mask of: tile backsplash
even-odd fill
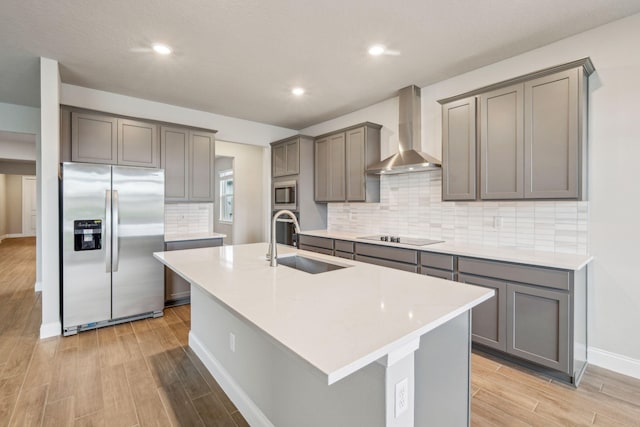
[[[446,202],[441,201],[442,171],[433,171],[408,174],[381,176],[381,203],[330,203],[328,209],[328,230],[345,231],[360,233],[408,235],[464,243],[500,247],[510,247],[567,253],[588,254],[588,201],[504,201]]]
[[[178,203],[176,204],[165,204],[165,234],[184,233],[190,233],[213,232],[213,203]]]

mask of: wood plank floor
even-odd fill
[[[166,309],[164,317],[139,321],[82,333],[72,337],[38,340],[41,312],[40,294],[33,291],[35,264],[35,239],[5,239],[0,245],[0,426],[138,426],[155,425],[178,426],[247,426],[246,422],[187,344],[190,321],[189,305]],[[474,354],[472,358],[472,426],[640,426],[640,381],[593,366],[589,367],[579,388],[575,389],[538,374],[483,355]]]

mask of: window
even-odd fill
[[[233,218],[233,170],[226,170],[219,173],[220,191],[220,222],[232,222]]]

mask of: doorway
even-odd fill
[[[35,176],[22,176],[22,236],[36,236],[36,231],[37,205],[36,178]]]

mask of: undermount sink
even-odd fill
[[[278,257],[277,261],[279,265],[282,265],[299,270],[312,274],[317,274],[340,269],[348,267],[343,265],[334,264],[319,260],[296,255],[292,256]]]

